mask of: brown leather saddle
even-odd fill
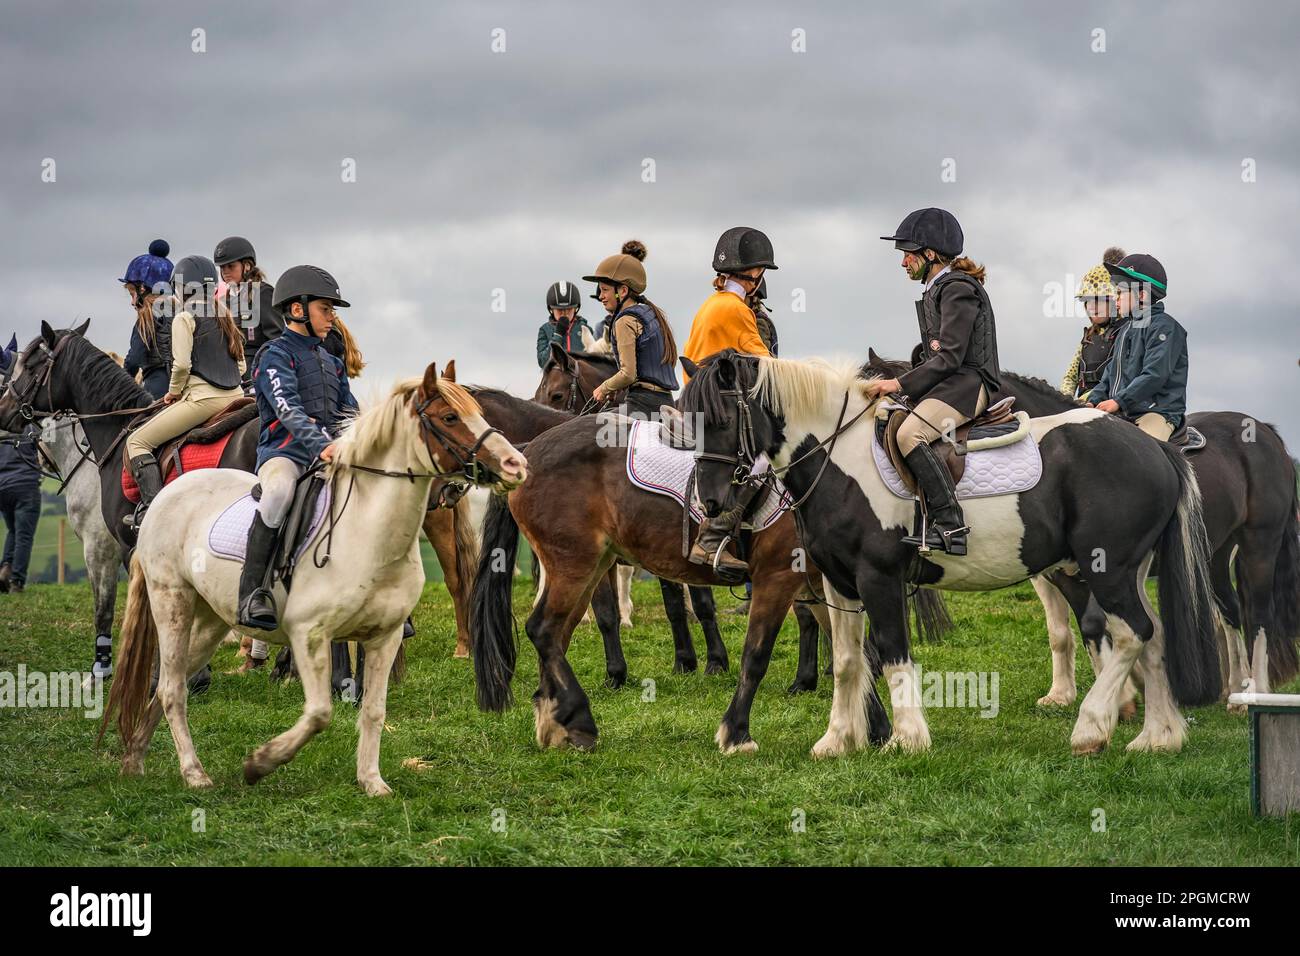
[[[198,426],[159,447],[154,453],[164,476],[173,470],[177,476],[183,473],[181,451],[188,444],[208,444],[222,439],[258,416],[256,400],[250,397],[242,397],[233,400],[227,405]],[[132,420],[127,433],[134,430],[158,413],[161,409]],[[125,446],[123,441],[123,469],[129,472],[129,462]]]
[[[1021,426],[1012,409],[1015,401],[1014,396],[1009,396],[992,405],[974,419],[956,428],[954,434],[955,444],[941,439],[931,445],[950,473],[954,488],[960,481],[966,468],[966,450],[968,442],[975,439],[995,437],[1016,431]],[[888,453],[891,462],[906,486],[916,495],[917,491],[916,482],[905,462],[897,443],[897,432],[910,414],[906,409],[895,409],[888,418],[877,422],[877,436]]]

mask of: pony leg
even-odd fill
[[[188,725],[186,680],[191,672],[190,662],[199,655],[190,652],[195,622],[197,594],[186,585],[168,587],[156,585],[149,592],[159,636],[159,678],[154,700],[166,716],[175,745],[181,774],[187,786],[198,788],[213,785],[197,757]],[[154,724],[147,719],[141,731],[152,735]],[[154,708],[151,704],[149,716],[153,716]],[[195,670],[205,662],[198,661]]]
[[[273,770],[292,759],[305,743],[328,726],[332,715],[330,695],[331,643],[317,625],[308,632],[299,626],[290,632],[290,646],[303,688],[305,700],[303,713],[291,728],[257,748],[244,762],[245,782],[252,786]]]
[[[617,595],[618,599],[619,620],[620,628],[629,628],[633,627],[632,614],[634,609],[631,592],[631,585],[635,570],[634,566],[621,564],[616,566]]]
[[[604,647],[607,674],[606,685],[614,689],[622,687],[627,680],[627,667],[620,639],[619,611],[614,583],[615,577],[611,570],[599,580],[592,596],[591,610],[595,613],[596,621]]]
[[[1148,555],[1130,575],[1116,571],[1116,585],[1108,584],[1109,575],[1098,577],[1095,595],[1106,616],[1107,630],[1111,637],[1111,652],[1103,658],[1103,669],[1083,701],[1071,738],[1072,751],[1078,755],[1097,753],[1107,748],[1118,719],[1119,706],[1131,673],[1148,640],[1154,635],[1156,626],[1145,598],[1145,572],[1151,562]],[[1161,659],[1161,676],[1157,681],[1167,691]],[[1167,715],[1159,712],[1159,720],[1167,722]],[[1157,703],[1155,710],[1162,711],[1162,703]],[[1163,639],[1160,652],[1163,656]]]
[[[673,673],[690,673],[698,670],[698,662],[686,614],[685,597],[685,588],[679,583],[661,578],[659,581],[666,615],[669,621],[674,642],[675,656]]]
[[[707,649],[705,675],[725,674],[729,669],[729,659],[727,650],[720,633],[716,618],[716,607],[711,587],[689,586],[687,590],[696,618],[702,629]]]
[[[1210,570],[1211,580],[1220,617],[1218,629],[1221,673],[1223,681],[1223,699],[1236,692],[1247,689],[1249,660],[1242,634],[1242,600],[1233,584],[1230,566],[1237,551],[1236,545],[1224,545],[1213,557]],[[1246,705],[1227,704],[1228,713],[1246,713]]]
[[[1165,645],[1163,625],[1149,602],[1144,584],[1150,562],[1148,558],[1139,572],[1138,595],[1153,627],[1151,638],[1147,641],[1138,662],[1142,670],[1145,705],[1144,725],[1142,730],[1126,749],[1132,751],[1180,751],[1186,738],[1186,723],[1174,700],[1168,680],[1164,655]]]
[[[380,775],[379,764],[380,741],[386,710],[386,700],[392,663],[401,644],[401,626],[389,637],[371,641],[365,645],[365,692],[357,722],[359,737],[357,753],[357,780],[369,796],[389,796],[393,791]]]
[[[1072,705],[1078,694],[1075,679],[1075,639],[1068,619],[1069,608],[1064,596],[1050,579],[1041,575],[1032,577],[1031,582],[1044,608],[1052,657],[1052,683],[1048,693],[1036,701],[1039,707],[1064,707]]]
[[[737,688],[714,738],[723,754],[757,751],[758,745],[750,736],[749,721],[754,696],[767,670],[774,645],[794,595],[800,589],[797,581],[781,582],[775,574],[771,583],[756,570],[757,583],[753,589]]]
[[[818,661],[818,644],[820,636],[820,627],[814,614],[807,606],[796,603],[794,609],[795,616],[799,627],[799,650],[797,672],[794,681],[786,691],[791,695],[803,692],[815,691],[818,683],[817,665]]]
[[[834,659],[834,688],[830,719],[826,733],[812,748],[813,757],[838,756],[860,748],[868,743],[867,690],[870,683],[870,673],[863,650],[866,618],[863,613],[830,608],[829,612],[832,624],[832,651]],[[825,585],[828,603],[842,609],[852,600],[844,597],[826,580]]]

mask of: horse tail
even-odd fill
[[[1300,517],[1297,513],[1300,503],[1297,499],[1296,481],[1291,481],[1290,502],[1283,528],[1283,537],[1275,565],[1273,594],[1275,626],[1272,633],[1267,634],[1271,684],[1275,686],[1291,679],[1300,669],[1295,641],[1300,638]]]
[[[513,703],[511,683],[516,664],[517,650],[515,627],[512,610],[512,585],[519,535],[519,530],[505,495],[493,495],[487,514],[482,550],[473,586],[470,623],[477,703],[481,710],[501,712]]]
[[[954,624],[943,597],[939,591],[928,588],[917,588],[911,599],[916,637],[917,643],[940,643],[945,635],[953,628]]]
[[[126,607],[121,629],[115,673],[96,743],[101,742],[111,718],[117,711],[119,734],[124,744],[130,741],[144,718],[151,695],[149,690],[158,649],[158,634],[152,613],[145,574],[138,555],[132,555]]]
[[[1175,701],[1182,706],[1203,706],[1218,700],[1222,688],[1216,640],[1218,620],[1208,568],[1209,548],[1203,517],[1200,492],[1193,471],[1180,450],[1163,442],[1157,442],[1178,475],[1179,493],[1176,509],[1161,534],[1157,547],[1159,605],[1165,645],[1164,652],[1167,674]]]
[[[476,567],[479,557],[479,542],[477,529],[473,526],[470,502],[468,496],[462,496],[453,507],[454,548],[457,584],[457,601],[461,607],[468,607],[472,596],[474,577],[471,572]]]

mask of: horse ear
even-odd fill
[[[733,357],[729,356],[720,356],[714,360],[718,367],[718,375],[720,384],[726,388],[734,388],[736,383],[736,367]]]
[[[442,378],[448,381],[456,382],[454,359],[448,362],[443,371]]]
[[[551,346],[551,360],[561,368],[572,371],[574,366],[571,358],[564,348],[558,343],[552,341]]]
[[[438,390],[437,384],[438,378],[436,363],[430,363],[425,372],[421,386],[422,397],[426,399],[436,394]]]
[[[876,366],[884,363],[883,360],[875,353],[874,348],[869,347],[868,365]]]
[[[46,343],[52,347],[56,344],[57,337],[54,329],[44,320],[41,321],[41,334]]]
[[[693,361],[686,356],[682,355],[679,360],[687,375],[693,378],[699,373],[699,366]]]
[[[84,337],[86,331],[92,320],[88,317],[82,324],[74,329],[75,333]]]

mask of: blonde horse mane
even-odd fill
[[[765,357],[759,359],[757,377],[749,395],[778,414],[804,420],[821,416],[832,406],[838,407],[844,391],[855,392],[870,405],[876,402],[866,392],[867,382],[880,376],[863,377],[861,367],[849,361],[833,362],[820,358],[797,360]]]
[[[424,380],[419,376],[397,381],[387,398],[352,418],[339,437],[339,449],[334,461],[337,465],[350,466],[362,462],[370,453],[379,453],[405,440],[410,460],[422,460],[429,455],[427,450],[420,452],[424,445],[409,406]],[[440,395],[462,419],[482,416],[482,410],[477,401],[464,387],[449,379],[438,377],[437,384]]]

